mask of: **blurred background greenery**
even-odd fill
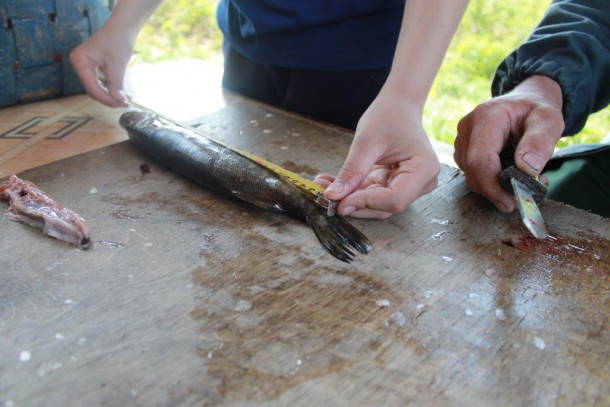
[[[424,126],[429,136],[437,140],[452,144],[456,134],[456,125],[460,118],[470,111],[479,103],[489,98],[491,79],[498,63],[521,42],[525,39],[541,18],[551,0],[530,1],[526,0],[471,0],[469,7],[456,34],[433,86],[425,111]],[[183,58],[195,58],[222,64],[222,38],[215,19],[215,11],[218,0],[174,0],[164,2],[141,32],[136,49],[139,60],[151,63],[164,60]],[[575,137],[563,138],[558,147],[575,143],[598,142],[610,133],[610,107],[591,115],[584,130]]]

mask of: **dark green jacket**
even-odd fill
[[[610,104],[610,0],[554,0],[540,23],[527,40],[507,57],[498,67],[492,85],[492,95],[497,96],[507,93],[529,76],[536,74],[540,74],[550,77],[559,83],[563,92],[563,114],[566,127],[563,135],[572,135],[578,133],[584,126],[589,115]]]

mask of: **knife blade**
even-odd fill
[[[535,238],[542,239],[549,237],[548,231],[538,205],[546,195],[547,189],[544,185],[539,182],[538,177],[533,177],[517,168],[515,165],[506,165],[507,163],[512,164],[514,159],[514,148],[506,148],[501,155],[501,157],[504,169],[500,176],[500,185],[507,191],[515,195],[520,215],[523,223]]]
[[[515,197],[517,198],[517,203],[523,223],[536,239],[544,239],[548,237],[548,231],[545,225],[544,220],[538,207],[535,201],[532,193],[528,187],[516,178],[511,178],[511,183]]]

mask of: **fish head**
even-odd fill
[[[119,123],[124,129],[128,129],[136,127],[142,124],[146,121],[153,119],[155,116],[151,113],[133,110],[122,114],[119,120]]]

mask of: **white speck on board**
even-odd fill
[[[465,312],[464,310],[465,315],[469,316],[473,316],[474,315],[473,311],[469,309],[465,309]]]
[[[42,377],[51,372],[59,369],[63,366],[60,362],[54,361],[56,362],[46,362],[41,365],[38,369],[37,371],[37,375]]]
[[[433,218],[430,221],[430,223],[434,223],[442,225],[447,225],[449,224],[449,220],[445,220]]]
[[[376,300],[377,307],[378,306],[382,308],[386,308],[390,306],[390,301],[387,299],[380,299]]]
[[[416,305],[416,310],[418,310],[418,311],[424,308],[425,305],[422,303],[420,303]]]
[[[495,310],[495,316],[499,319],[503,321],[506,320],[506,315],[504,311],[501,309],[499,308]]]
[[[95,194],[99,191],[94,187],[90,189],[89,193],[91,194]]]
[[[19,357],[20,362],[28,362],[31,358],[31,354],[29,351],[25,350],[23,351],[21,351]]]
[[[545,341],[541,338],[537,336],[536,335],[533,339],[534,346],[539,349],[543,351],[546,347]]]
[[[447,261],[445,262],[449,262],[453,260],[453,258],[449,256],[442,256],[442,260]]]
[[[64,335],[61,333],[56,333],[55,335],[55,339],[61,340],[59,339],[64,339]]]
[[[405,315],[401,312],[399,311],[395,311],[391,316],[391,318],[394,324],[400,327],[404,327],[406,323],[406,319]]]
[[[242,312],[244,312],[249,310],[253,307],[252,306],[251,302],[244,300],[239,300],[235,308],[235,311]]]
[[[152,242],[148,242],[143,245],[146,247],[152,247],[153,245],[153,243]]]

